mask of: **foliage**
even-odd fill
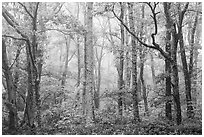
[[[190,3],[189,10],[185,15],[183,26],[184,43],[187,59],[189,59],[191,47],[190,36],[195,14],[198,12],[199,16],[197,26],[194,49],[197,55],[195,62],[197,66],[192,73],[192,79],[196,79],[196,84],[192,85],[192,89],[197,89],[192,93],[194,98],[193,103],[195,115],[194,119],[186,119],[186,112],[185,80],[183,75],[182,62],[178,58],[179,80],[179,90],[181,102],[183,123],[176,127],[174,119],[171,121],[165,120],[165,103],[170,100],[172,101],[172,110],[173,118],[175,117],[175,111],[173,96],[167,98],[165,95],[165,80],[168,75],[164,71],[164,56],[156,51],[149,50],[148,52],[155,52],[154,59],[155,73],[156,77],[155,81],[156,85],[152,85],[151,66],[150,59],[147,52],[144,63],[144,76],[145,82],[150,88],[148,95],[149,116],[145,116],[142,94],[142,89],[139,94],[139,107],[141,122],[133,124],[133,103],[131,86],[118,91],[118,77],[117,68],[120,64],[119,59],[119,53],[121,50],[121,24],[113,15],[112,9],[114,4],[116,14],[120,15],[120,3],[94,3],[93,16],[93,37],[94,48],[98,49],[99,47],[103,49],[103,59],[101,62],[101,83],[99,99],[100,99],[100,105],[99,109],[94,108],[94,124],[90,126],[86,126],[86,114],[83,114],[82,103],[82,90],[79,90],[79,97],[76,97],[75,88],[76,82],[78,77],[77,68],[81,68],[80,81],[83,88],[84,75],[84,35],[87,29],[84,23],[85,3],[61,3],[57,2],[53,3],[40,3],[37,18],[37,31],[33,33],[31,20],[29,12],[33,14],[32,10],[37,3],[25,2],[21,3],[9,2],[5,2],[1,5],[10,13],[11,21],[14,21],[15,27],[10,26],[4,17],[2,19],[2,35],[6,40],[6,47],[8,54],[8,63],[13,77],[18,73],[16,88],[16,105],[18,116],[18,125],[16,130],[8,131],[9,121],[9,112],[3,102],[2,104],[2,128],[3,134],[29,134],[57,135],[61,134],[66,135],[119,135],[155,135],[160,134],[165,135],[172,134],[202,134],[202,99],[200,95],[202,91],[202,79],[201,41],[200,34],[201,36],[202,19],[200,11],[202,7],[197,3]],[[28,61],[26,49],[28,46],[18,33],[17,29],[27,36],[32,44],[32,37],[35,33],[38,50],[42,51],[42,71],[39,90],[41,103],[41,117],[42,127],[37,127],[33,129],[27,125],[19,127],[24,117],[24,113],[28,88]],[[152,22],[151,11],[145,3],[134,3],[134,22],[136,35],[139,36],[142,23],[144,33],[141,37],[144,42],[151,43],[151,34],[154,30],[154,23]],[[157,18],[158,34],[155,38],[162,49],[165,49],[166,42],[165,33],[165,20],[162,8],[162,4],[158,2],[158,9],[155,4]],[[65,84],[62,89],[62,82],[66,53],[65,47],[67,42],[65,38],[70,36],[70,51],[67,58],[74,57],[69,60]],[[125,28],[124,46],[124,53],[132,54],[131,47],[131,36]],[[118,106],[117,101],[119,92],[121,92],[123,97],[123,117],[118,117]],[[3,72],[2,79],[3,86],[2,91],[3,101],[8,101],[8,92],[6,86],[6,79]],[[177,11],[177,3],[172,3],[172,7],[170,10],[171,15],[176,22],[178,16]],[[126,5],[124,9],[125,13],[124,18],[126,26],[129,27],[128,10],[127,3],[122,3]],[[144,4],[145,6],[144,18],[142,20],[140,7]],[[95,58],[94,59],[94,72],[98,69]],[[20,54],[16,63],[16,55],[19,48]],[[129,64],[131,64],[131,59],[125,57],[124,60],[130,60]],[[40,57],[37,57],[36,63],[40,62]],[[78,65],[77,61],[78,57],[81,61]],[[180,57],[181,49],[178,53],[178,57]],[[33,108],[36,110],[35,100]],[[137,47],[139,51],[139,44],[136,43]],[[98,77],[95,73],[94,80]],[[182,7],[186,3],[181,3]],[[96,49],[95,54],[99,54]],[[79,50],[80,56],[76,51]],[[98,81],[93,84],[97,85]],[[78,104],[76,108],[76,100]],[[140,65],[138,62],[138,69]]]

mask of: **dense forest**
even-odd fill
[[[202,134],[202,55],[201,51],[202,17],[202,3],[195,2],[83,2],[2,2],[2,134],[70,135],[155,135],[159,134],[168,135],[177,135]]]

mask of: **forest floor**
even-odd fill
[[[32,134],[43,135],[202,135],[202,123],[199,119],[199,121],[195,120],[184,120],[181,125],[177,126],[171,122],[167,122],[162,120],[157,119],[159,120],[151,121],[152,122],[147,121],[143,121],[136,124],[130,123],[112,123],[108,122],[102,123],[97,123],[91,126],[87,127],[83,124],[71,125],[64,126],[59,128],[53,127],[48,126],[40,129],[36,129],[32,131],[28,128],[22,128],[15,132],[13,131],[12,133],[6,130],[3,130],[3,134],[9,134],[28,135]]]

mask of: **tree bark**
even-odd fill
[[[38,126],[39,127],[41,127],[41,108],[40,103],[41,105],[40,95],[39,90],[40,92],[40,82],[41,78],[42,64],[42,50],[39,49],[39,47],[37,39],[36,33],[33,33],[32,38],[32,52],[30,56],[33,56],[33,60],[30,60],[32,65],[31,68],[32,66],[33,73],[32,71],[33,78],[32,76],[34,83],[34,87],[31,88],[34,88],[35,98],[36,108],[37,106],[36,114],[36,118]],[[32,30],[33,32],[37,32],[37,30],[38,10],[39,2],[30,6],[34,6],[33,11],[32,26]]]
[[[167,119],[171,120],[172,118],[172,109],[171,102],[172,104],[171,97],[172,96],[171,89],[171,62],[167,59],[165,57],[165,71],[167,75],[166,74],[165,85],[166,83],[165,91],[165,95],[168,99],[165,105],[165,114]],[[171,56],[171,37],[172,21],[170,15],[170,11],[169,13],[170,7],[170,3],[165,3],[164,1],[164,8],[166,19],[166,45],[165,49],[169,56]]]
[[[81,61],[80,54],[81,56],[80,51],[80,47],[79,38],[77,35],[77,67],[78,65],[77,71],[78,69],[77,74],[77,88],[80,84],[81,80]]]
[[[147,98],[146,87],[144,79],[144,66],[145,60],[146,48],[142,47],[142,44],[140,44],[139,52],[140,58],[140,77],[142,88],[142,94],[144,102],[145,110],[145,115],[149,115],[148,104]],[[140,35],[141,39],[144,34],[144,24],[142,21],[141,26]],[[142,19],[144,19],[144,9],[145,7],[143,3],[141,10],[142,12]]]
[[[135,38],[134,36],[131,36],[131,40],[132,52],[132,91],[133,105],[133,109],[134,123],[135,123],[140,120],[139,115],[138,98],[137,85],[137,49],[136,45]],[[134,33],[135,31],[134,22],[135,22],[133,14],[133,3],[128,3],[129,15],[130,26],[130,30]]]
[[[131,59],[130,50],[129,39],[128,32],[129,31],[125,30],[125,42],[126,46],[125,57],[125,86],[126,88],[130,88],[131,80]],[[128,16],[125,16],[125,21],[127,25],[128,23]],[[128,13],[127,9],[125,14],[129,14]]]
[[[80,41],[79,40],[80,38],[77,34],[76,38],[77,36],[76,40],[77,38],[77,64],[78,68],[76,69],[78,69],[77,74],[77,87],[79,87],[81,80],[81,61],[80,46]],[[79,19],[79,2],[78,4],[77,7],[78,5],[77,10],[77,19]]]
[[[6,105],[9,111],[9,129],[12,130],[16,130],[16,121],[17,123],[16,118],[17,117],[16,110],[16,93],[15,93],[13,80],[12,73],[10,70],[8,60],[7,52],[6,47],[6,42],[3,37],[2,39],[2,64],[3,70],[6,80],[6,84],[8,96],[8,103],[7,101],[5,105]]]
[[[146,87],[144,79],[144,56],[145,56],[143,52],[145,52],[141,50],[140,53],[140,77],[142,89],[142,94],[144,102],[145,110],[145,115],[149,116],[147,115],[149,115],[148,104],[147,98]]]
[[[176,33],[176,27],[174,23],[174,28],[172,34],[172,57],[173,61],[172,66],[172,73],[173,79],[172,77],[173,91],[173,95],[175,104],[176,116],[176,121],[177,125],[180,125],[182,120],[181,109],[180,99],[179,90],[179,81],[178,72],[177,59],[177,55],[178,39],[178,35]]]
[[[87,9],[85,14],[86,14],[85,24],[87,32],[86,31],[85,38],[85,49],[84,53],[85,57],[84,56],[85,70],[85,87],[86,105],[86,125],[92,125],[93,123],[94,118],[93,109],[93,97],[94,83],[93,79],[94,71],[93,57],[94,59],[93,42],[93,34],[92,30],[93,26],[93,17],[92,13],[93,7],[93,2],[88,2],[87,5]]]
[[[100,51],[100,53],[98,56],[98,52],[96,47],[96,53],[95,51],[96,55],[97,63],[98,64],[97,71],[97,83],[96,81],[97,85],[96,90],[94,96],[95,107],[98,109],[99,107],[99,98],[101,83],[101,66],[103,54],[103,46]]]
[[[195,18],[192,29],[189,29],[189,34],[190,38],[189,42],[190,46],[190,54],[189,67],[188,65],[189,71],[189,75],[192,82],[191,85],[192,83],[191,89],[192,87],[191,91],[192,89],[192,95],[194,95],[194,102],[197,103],[196,99],[197,91],[197,68],[198,54],[198,50],[199,49],[195,48],[196,43],[195,45],[196,41],[195,43],[195,35],[198,19],[198,13],[197,11]],[[193,72],[194,70],[194,74],[193,76]],[[196,6],[197,8],[197,5]]]
[[[186,11],[186,10],[188,7],[188,3],[186,3],[185,7],[182,11],[181,8],[181,7],[180,3],[177,5],[179,18],[178,30],[179,42],[181,54],[181,59],[183,67],[184,78],[185,84],[186,104],[187,102],[187,117],[189,118],[193,118],[194,116],[192,100],[191,93],[191,80],[190,75],[187,64],[186,55],[184,45],[183,37],[182,26],[184,15]]]
[[[65,35],[66,47],[66,54],[65,59],[64,70],[62,76],[61,87],[64,88],[66,82],[66,78],[68,69],[69,55],[70,41],[71,41],[69,36],[68,39]]]
[[[189,118],[193,118],[194,115],[193,108],[191,93],[191,80],[187,64],[185,51],[183,37],[182,31],[181,30],[179,45],[180,45],[181,57],[183,68],[184,77],[185,85],[186,102],[187,104],[187,117]]]
[[[20,53],[21,43],[23,46],[24,42],[21,42],[17,45],[18,47],[16,55],[17,59],[16,57],[16,63],[14,73],[14,91],[18,93],[18,89],[19,77],[19,62],[20,64],[19,57]],[[16,121],[15,119],[16,123],[16,127],[18,127],[18,119],[16,115]],[[17,114],[17,108],[15,113]],[[16,96],[16,100],[17,100],[17,96],[15,95]],[[18,105],[16,104],[15,104],[16,107]],[[17,101],[15,102],[17,103]]]
[[[34,98],[33,83],[33,77],[32,73],[33,71],[31,65],[30,57],[28,49],[28,46],[31,46],[29,45],[26,46],[27,62],[27,78],[28,76],[27,81],[28,81],[27,84],[27,88],[26,103],[24,111],[24,118],[21,124],[21,126],[25,123],[27,123],[29,127],[33,127],[34,125]]]
[[[119,91],[118,96],[118,108],[119,116],[122,117],[123,113],[123,109],[122,104],[123,106],[122,97],[122,92],[121,92],[124,87],[123,75],[124,63],[124,43],[125,45],[124,41],[125,43],[124,38],[124,28],[122,24],[120,25],[121,41],[121,42],[119,54],[119,64],[118,73],[119,77],[118,82],[118,87]],[[122,2],[120,2],[120,11],[121,9],[120,19],[123,20],[124,18],[124,6]]]

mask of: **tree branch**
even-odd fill
[[[41,99],[42,100],[41,105],[43,105],[46,99],[50,96],[52,95],[49,93],[48,94],[43,100]]]
[[[11,38],[15,40],[21,40],[26,41],[28,39],[22,38],[17,38],[13,36],[9,35],[2,35],[2,37],[6,37]]]
[[[75,51],[74,51],[74,52],[68,60],[69,63],[75,54],[77,52]]]
[[[19,28],[19,24],[18,23],[14,21],[14,19],[10,13],[3,7],[2,8],[2,15],[9,25],[13,27],[16,31],[17,33],[21,35],[24,39],[25,41],[29,40],[27,36],[24,34],[23,33]]]
[[[29,16],[33,19],[34,17],[33,16],[28,10],[25,5],[24,5],[20,2],[18,2],[24,9]]]
[[[171,57],[160,47],[160,45],[155,42],[155,36],[157,33],[157,24],[156,15],[159,13],[155,13],[155,10],[151,10],[153,11],[152,15],[153,13],[155,28],[155,32],[151,35],[152,37],[153,42],[151,43],[155,46],[149,45],[145,43],[133,32],[128,28],[126,24],[124,24],[124,22],[118,17],[114,11],[114,4],[113,7],[112,12],[117,19],[117,20],[121,21],[120,22],[133,37],[136,38],[137,41],[144,46],[149,48],[154,49],[160,52],[163,56],[164,57],[171,61],[172,61]],[[157,3],[156,2],[154,8],[152,7],[150,8],[155,9],[157,4]],[[150,4],[149,2],[148,4]]]
[[[182,11],[182,15],[183,17],[188,8],[189,3],[188,1],[185,5],[184,9]]]
[[[18,58],[22,49],[24,48],[19,46],[16,52],[16,56],[13,62],[9,68],[9,70],[10,70]]]
[[[37,13],[39,5],[39,2],[37,2],[35,11],[33,19],[36,19],[37,17]]]
[[[29,39],[29,37],[22,32],[19,28],[19,24],[17,22],[16,23],[14,19],[8,11],[3,7],[2,8],[2,14],[4,18],[10,26],[11,26],[15,29],[17,33],[21,35],[23,37],[27,44],[31,60],[32,65],[36,68],[32,54],[31,49],[31,45]]]

